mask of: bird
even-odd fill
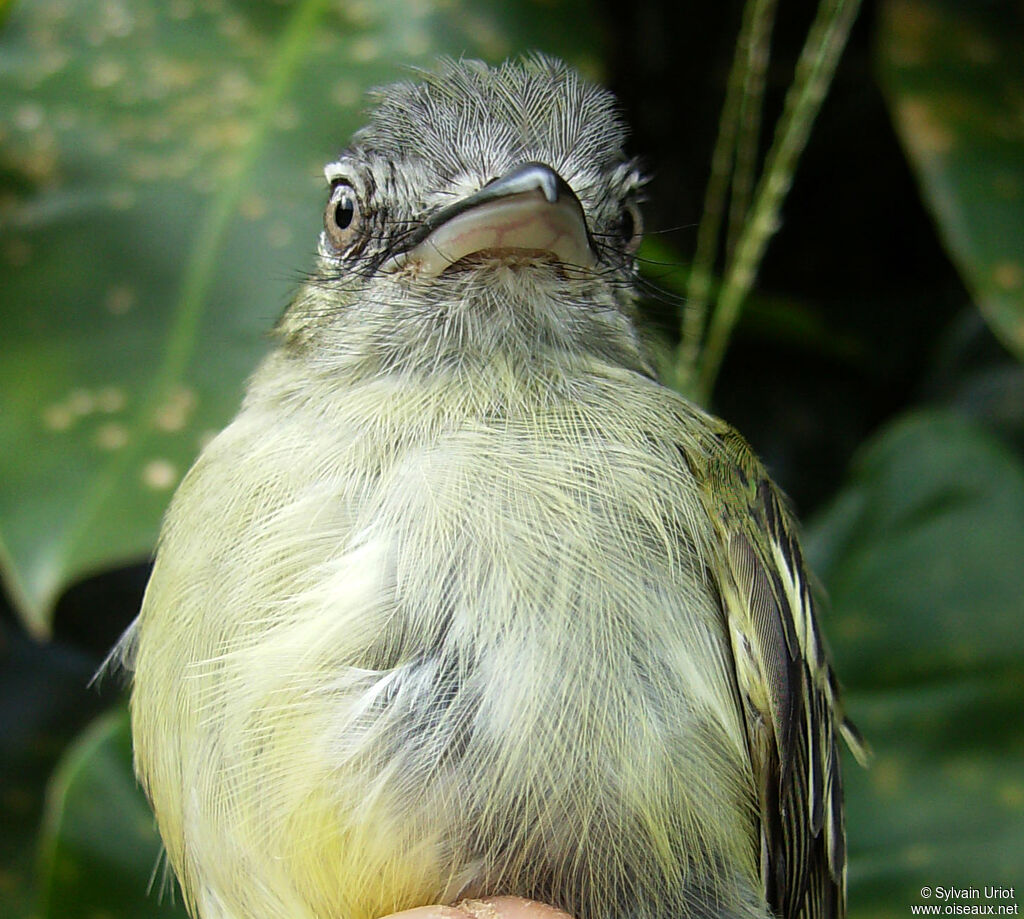
[[[554,57],[534,53],[496,66],[449,58],[375,92],[366,123],[326,170],[325,210],[315,266],[276,326],[274,346],[253,373],[238,415],[202,451],[170,502],[140,613],[114,652],[130,674],[134,764],[190,915],[202,919],[369,919],[419,905],[498,895],[539,899],[582,919],[814,919],[844,916],[846,864],[840,738],[860,752],[817,621],[817,600],[788,503],[739,433],[661,382],[638,312],[637,256],[646,173],[625,150],[628,130],[615,97]]]

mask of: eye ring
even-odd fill
[[[643,221],[641,211],[635,202],[627,202],[623,209],[620,226],[620,232],[625,243],[626,252],[631,255],[637,251],[643,239]]]
[[[333,248],[339,252],[346,250],[351,247],[356,238],[362,219],[362,211],[357,192],[353,185],[343,180],[333,183],[330,197],[325,209],[324,224],[326,234]]]

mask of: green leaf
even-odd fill
[[[158,865],[161,849],[150,809],[135,781],[131,765],[131,744],[127,713],[120,710],[98,719],[69,750],[50,785],[40,851],[40,919],[95,919],[100,916],[122,919],[151,919],[185,917],[185,910],[166,892],[158,896],[164,879]]]
[[[1020,715],[1024,702],[1024,684],[1018,670],[973,676],[959,675],[898,689],[853,694],[849,700],[853,718],[874,746],[876,756],[866,771],[849,759],[844,775],[847,805],[850,919],[910,915],[910,905],[929,902],[919,894],[922,887],[953,886],[960,888],[993,886],[1018,887],[1024,868],[1024,736]],[[975,899],[959,901],[968,905],[1015,901]]]
[[[98,695],[84,690],[95,669],[95,661],[61,644],[40,645],[0,621],[0,740],[0,876],[0,915],[8,919],[27,919],[35,905],[34,876],[36,845],[47,780],[67,744],[95,717],[101,706]]]
[[[71,579],[150,552],[165,503],[202,443],[230,417],[272,325],[310,261],[320,227],[324,186],[321,170],[360,124],[366,87],[409,75],[405,64],[426,64],[442,53],[497,59],[533,47],[564,56],[593,75],[594,17],[584,0],[353,2],[246,3],[241,0],[153,0],[97,5],[81,0],[39,0],[16,7],[0,38],[0,303],[4,316],[4,355],[0,368],[0,560],[10,592],[32,632],[47,634],[54,600]]]
[[[1024,686],[1020,667],[1024,646],[1024,463],[985,431],[954,415],[921,413],[892,424],[863,449],[836,501],[807,528],[807,558],[828,588],[831,602],[824,625],[833,646],[839,673],[851,690],[848,701],[852,717],[876,750],[876,760],[866,772],[850,761],[846,773],[850,861],[851,917],[909,915],[909,905],[926,902],[919,893],[922,886],[1012,886],[1024,869]]]
[[[883,4],[878,37],[879,68],[892,116],[947,249],[977,303],[996,334],[1019,358],[1024,357],[1024,133],[1021,129],[1021,100],[1024,96],[1024,14],[1019,4],[972,2],[968,0],[888,0]]]
[[[1024,469],[1019,459],[992,437],[959,417],[935,413],[912,415],[894,424],[861,451],[848,482],[829,510],[819,516],[809,531],[808,557],[828,589],[835,619],[829,630],[849,686],[893,685],[1005,667],[1024,659],[1024,563]]]

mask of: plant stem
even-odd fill
[[[698,232],[696,249],[687,281],[687,300],[684,310],[680,344],[675,355],[675,382],[683,391],[692,390],[706,322],[711,283],[720,241],[721,227],[742,117],[747,108],[743,95],[749,85],[747,72],[751,63],[750,50],[758,22],[764,19],[764,7],[774,6],[775,0],[747,0],[727,85]]]
[[[728,265],[709,328],[698,371],[696,394],[700,401],[706,401],[714,385],[731,332],[739,316],[741,306],[752,285],[769,240],[778,227],[781,205],[790,187],[796,164],[829,85],[859,7],[859,0],[825,0],[819,6],[797,65],[793,83],[787,93],[783,114],[779,120],[763,173],[755,190],[753,204]]]
[[[767,66],[770,58],[770,43],[777,5],[776,0],[769,0],[756,9],[746,52],[748,63],[745,75],[730,202],[726,248],[726,258],[731,260],[746,217],[755,181]]]

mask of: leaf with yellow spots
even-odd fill
[[[986,319],[998,337],[1019,358],[1024,358],[1024,12],[1019,4],[973,2],[969,0],[887,0],[883,3],[878,38],[879,66],[892,117],[947,250]]]
[[[203,442],[234,414],[244,380],[265,348],[268,332],[312,259],[326,190],[321,171],[359,126],[366,88],[408,76],[407,64],[424,66],[441,54],[498,58],[536,48],[560,55],[594,75],[597,21],[584,0],[414,0],[301,0],[295,3],[177,0],[36,0],[9,8],[0,1],[0,14],[9,13],[0,38],[0,305],[4,320],[0,372],[0,565],[8,592],[33,634],[48,635],[55,600],[74,578],[149,554],[168,498]]]

